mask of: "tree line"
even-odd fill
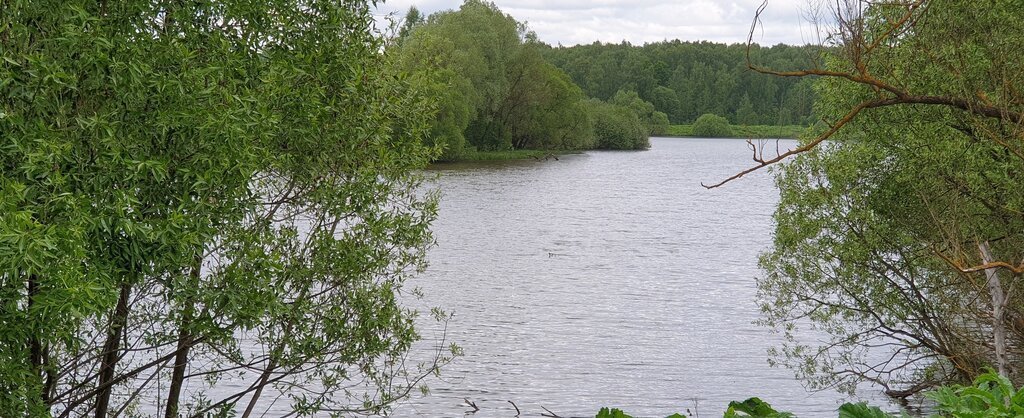
[[[815,122],[812,106],[814,101],[813,78],[781,78],[750,71],[747,67],[748,51],[753,61],[782,70],[797,69],[817,58],[821,48],[817,46],[792,46],[780,44],[766,48],[755,44],[727,44],[673,40],[639,45],[623,42],[618,44],[597,42],[569,47],[543,47],[543,54],[552,64],[566,72],[587,96],[604,100],[611,98],[620,90],[635,91],[641,99],[653,104],[658,111],[665,113],[673,124],[693,123],[700,115],[712,114],[727,118],[733,125],[808,125]]]
[[[703,114],[718,114],[739,125],[809,124],[811,120],[812,80],[782,79],[754,73],[745,68],[745,46],[674,41],[635,46],[628,44],[595,44],[564,48],[547,45],[524,25],[485,0],[467,0],[458,8],[423,16],[415,7],[410,8],[390,48],[395,52],[395,65],[410,75],[414,85],[438,102],[429,142],[444,149],[441,159],[453,160],[475,151],[518,149],[642,149],[649,146],[648,135],[666,135],[670,123],[691,123]],[[753,47],[756,57],[785,68],[792,68],[807,60],[815,48],[778,45],[770,48]]]

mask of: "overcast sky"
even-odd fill
[[[714,1],[710,0],[495,0],[497,6],[521,22],[525,21],[543,42],[555,45],[589,44],[597,40],[607,43],[618,43],[624,40],[634,44],[676,39],[687,41],[703,40],[728,43],[745,42],[751,21],[761,0]],[[816,43],[812,28],[803,17],[809,0],[771,0],[762,18],[763,24],[755,34],[755,41],[763,45]],[[411,5],[415,5],[424,15],[447,9],[458,9],[463,0],[387,0],[378,10],[378,15],[393,13],[400,20]]]

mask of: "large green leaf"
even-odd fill
[[[884,412],[880,408],[873,406],[868,406],[865,402],[859,403],[844,403],[838,410],[838,414],[839,418],[892,418],[893,416]]]

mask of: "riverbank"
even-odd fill
[[[732,132],[731,137],[744,138],[779,138],[796,139],[808,127],[800,125],[729,125]],[[664,136],[673,137],[695,137],[692,124],[681,124],[679,125],[670,125],[668,131]]]
[[[579,153],[583,151],[571,150],[543,150],[519,149],[517,150],[487,151],[472,151],[463,153],[459,158],[451,161],[439,161],[436,163],[450,163],[463,162],[486,161],[521,160],[535,159],[540,160],[555,158],[556,159],[562,155]]]

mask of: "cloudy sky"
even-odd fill
[[[518,20],[527,22],[530,29],[536,32],[541,40],[552,45],[565,45],[588,44],[597,40],[608,43],[617,43],[625,40],[635,44],[675,39],[694,41],[704,40],[729,43],[745,42],[751,21],[762,0],[736,0],[732,1],[692,0],[494,0],[498,7]],[[764,45],[780,43],[797,44],[816,43],[814,31],[804,18],[809,0],[771,0],[762,18],[763,24],[755,34],[755,41]],[[441,10],[458,8],[463,0],[387,0],[377,11],[381,16],[392,12],[399,20],[413,4],[423,13],[428,14]]]

